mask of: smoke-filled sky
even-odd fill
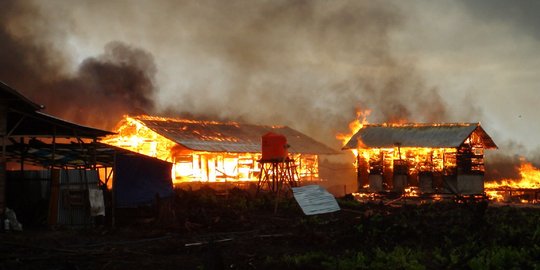
[[[345,132],[357,109],[372,110],[368,122],[404,121],[480,122],[503,150],[526,150],[528,156],[539,156],[540,108],[540,2],[534,0],[430,1],[359,1],[247,1],[145,1],[141,0],[93,1],[25,1],[1,0],[0,5],[0,79],[46,107],[46,112],[80,123],[111,129],[124,113],[146,113],[232,120],[260,124],[281,124],[293,127],[337,149],[342,144],[334,138],[337,132]]]

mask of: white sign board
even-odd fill
[[[341,210],[334,196],[318,185],[306,185],[308,186],[296,187],[292,188],[294,197],[300,206],[305,215],[313,215],[333,212]]]

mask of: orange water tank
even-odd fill
[[[267,161],[278,161],[285,160],[288,155],[288,148],[286,136],[270,132],[262,136],[262,160]]]

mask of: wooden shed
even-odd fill
[[[392,190],[401,193],[407,186],[417,186],[422,193],[446,192],[460,194],[483,194],[484,172],[484,149],[497,149],[496,145],[479,123],[439,123],[435,124],[369,124],[365,125],[355,134],[350,139],[343,148],[357,151],[358,187],[367,187],[372,191]]]

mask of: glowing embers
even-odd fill
[[[215,182],[240,181],[255,181],[260,171],[260,169],[256,161],[260,158],[260,154],[242,153],[220,153],[194,152],[192,154],[180,157],[176,157],[174,165],[174,174],[173,179],[177,182],[187,182],[194,181]]]
[[[483,149],[478,150],[479,146],[465,144],[458,148],[401,147],[398,145],[392,148],[374,148],[358,149],[357,164],[359,185],[368,185],[368,191],[373,192],[390,191],[413,196],[417,193],[424,194],[440,193],[483,194],[483,176],[484,172],[483,159]]]
[[[258,161],[262,158],[260,153],[217,153],[193,151],[190,155],[179,156],[175,156],[173,170],[173,180],[177,182],[188,182],[192,181],[215,182],[246,181],[257,181],[262,168]],[[316,155],[305,155],[295,154],[290,156],[294,161],[294,167],[296,180],[310,181],[319,179],[318,166],[318,159]]]
[[[399,168],[407,170],[404,172],[410,174],[415,174],[419,172],[438,172],[442,173],[446,170],[447,174],[456,168],[456,154],[457,150],[452,148],[438,148],[396,147],[394,148],[385,148],[359,149],[358,153],[363,160],[369,165],[368,172],[371,174],[383,174],[388,170],[393,171],[396,164],[405,167]]]
[[[528,203],[540,203],[540,169],[536,168],[529,162],[522,159],[519,169],[520,179],[504,179],[500,181],[485,183],[486,193],[491,200],[499,202],[510,202],[517,203],[515,202]]]
[[[345,145],[363,126],[368,123],[367,118],[371,113],[371,110],[364,110],[366,111],[357,110],[355,120],[351,121],[349,124],[349,132],[347,133],[340,133],[336,135],[337,139],[343,142],[343,145]],[[356,157],[358,153],[356,149],[351,149],[352,152]],[[361,143],[360,141],[359,144]]]

